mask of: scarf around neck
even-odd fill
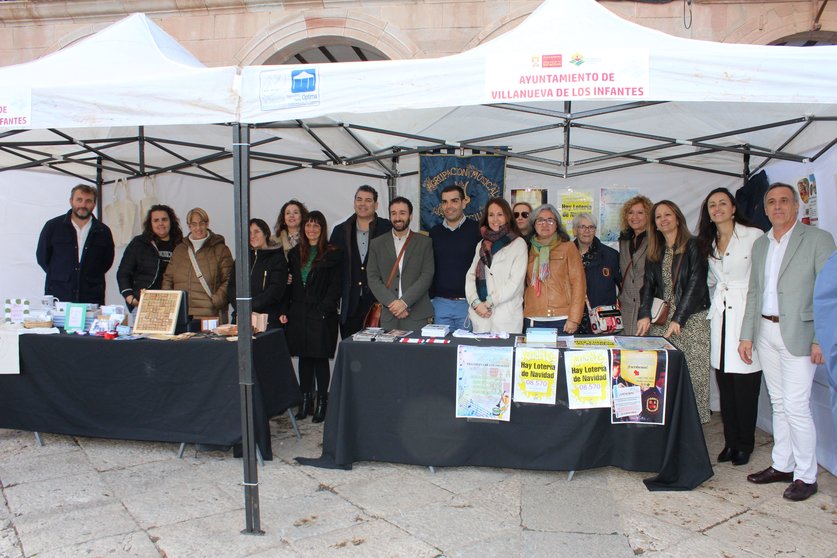
[[[552,248],[559,245],[560,241],[556,232],[542,244],[538,241],[536,236],[533,236],[530,241],[531,244],[537,252],[536,256],[533,263],[530,280],[530,285],[534,287],[536,296],[540,297],[543,283],[549,276],[549,268],[550,252]]]
[[[483,240],[481,242],[479,253],[479,258],[476,270],[476,281],[477,293],[480,300],[486,302],[488,295],[485,269],[491,267],[493,255],[520,236],[508,230],[508,226],[504,224],[496,232],[484,226],[480,229]]]

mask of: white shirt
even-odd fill
[[[78,254],[78,262],[82,261],[84,248],[91,229],[92,216],[83,227],[79,227],[75,220],[71,219],[71,221],[76,231],[77,236]]]
[[[466,219],[466,217],[463,213],[463,215],[459,221],[454,225],[456,226],[451,226],[449,225],[447,220],[445,218],[442,223],[444,227],[451,231],[455,231],[462,226]]]
[[[782,235],[781,239],[777,241],[772,227],[767,234],[769,245],[765,263],[764,278],[763,304],[761,311],[762,315],[775,316],[779,316],[779,307],[778,294],[777,290],[779,273],[793,230],[796,225],[796,221],[791,228]]]
[[[411,233],[411,231],[407,234],[400,238],[395,234],[395,230],[393,228],[392,233],[396,257],[397,258],[400,252],[406,241]],[[400,259],[398,263],[399,277],[399,282],[398,287],[399,299],[402,295],[401,274],[403,267],[405,256]]]

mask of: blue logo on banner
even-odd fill
[[[291,78],[292,82],[291,87],[291,93],[303,93],[315,91],[317,84],[317,70],[313,68],[308,69],[298,70],[292,71]]]

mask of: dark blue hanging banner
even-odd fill
[[[421,154],[420,159],[420,218],[421,230],[428,231],[444,219],[441,207],[441,191],[449,185],[459,185],[465,192],[466,209],[465,214],[467,218],[479,221],[486,204],[491,197],[503,197],[505,186],[505,172],[506,156],[502,155],[486,154],[463,156],[443,154]]]

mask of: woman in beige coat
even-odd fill
[[[190,231],[189,235],[175,249],[164,276],[162,288],[166,290],[182,290],[188,292],[189,302],[189,314],[193,317],[218,317],[221,323],[227,323],[227,289],[229,277],[235,264],[223,236],[214,233],[208,228],[209,218],[205,210],[196,207],[188,212],[187,221]]]

